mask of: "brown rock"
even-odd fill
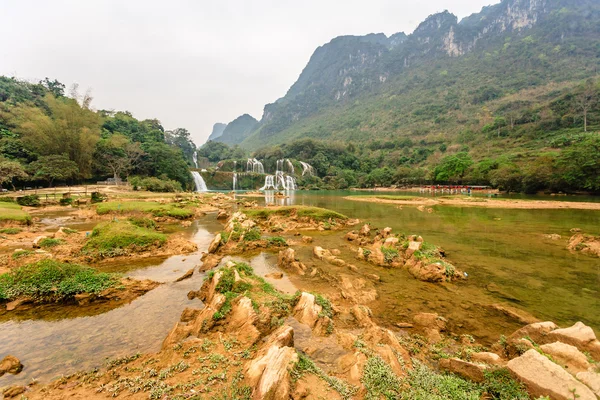
[[[300,275],[305,275],[306,266],[302,263],[296,260],[295,251],[291,248],[287,248],[287,249],[280,251],[278,257],[278,267],[285,270],[290,270]]]
[[[226,328],[230,335],[234,334],[241,343],[248,346],[254,344],[261,334],[254,324],[256,323],[258,319],[257,315],[252,306],[251,300],[247,297],[243,296],[233,303],[231,314],[228,318]]]
[[[361,305],[356,305],[350,309],[351,314],[353,315],[359,327],[366,327],[375,326],[375,323],[371,319],[372,315],[372,311],[368,307]]]
[[[300,299],[296,305],[293,310],[294,317],[301,323],[307,325],[312,328],[314,327],[317,321],[322,310],[322,307],[315,302],[315,297],[313,294],[302,292]]]
[[[556,400],[573,400],[573,391],[574,389],[580,400],[596,400],[595,396],[590,389],[578,381],[567,372],[559,366],[551,361],[546,357],[538,353],[535,349],[531,349],[521,356],[512,360],[507,363],[507,367],[516,378],[524,383],[530,395],[534,397],[547,396]]]
[[[6,304],[6,310],[8,311],[12,311],[24,304],[31,303],[33,300],[29,298],[19,298],[17,299],[12,301]]]
[[[386,238],[391,235],[392,229],[391,227],[385,227],[381,232],[381,234],[382,238]]]
[[[309,244],[313,242],[313,238],[309,236],[302,236],[302,239],[303,243]]]
[[[23,366],[19,360],[15,357],[11,355],[6,355],[0,362],[0,376],[2,376],[6,373],[9,373],[15,375],[19,373],[23,368]]]
[[[364,237],[369,236],[370,236],[370,233],[371,229],[369,225],[368,224],[364,224],[361,228],[359,232],[359,235]]]
[[[26,389],[24,386],[10,386],[12,387],[5,388],[2,393],[5,399],[11,398],[15,397],[24,393]]]
[[[229,217],[229,213],[228,212],[224,210],[220,210],[218,213],[217,218],[219,220],[227,219]]]
[[[493,310],[498,311],[511,318],[521,323],[526,324],[532,324],[537,322],[541,322],[537,318],[523,310],[513,307],[507,305],[499,304],[493,304],[488,307]]]
[[[209,254],[215,253],[221,244],[221,242],[222,238],[220,233],[218,233],[214,238],[209,246],[208,251]]]
[[[519,329],[509,336],[508,340],[514,340],[522,338],[527,337],[531,338],[534,342],[539,343],[546,343],[547,341],[546,336],[552,331],[558,328],[558,327],[555,323],[550,321],[544,322],[538,322],[529,324]]]
[[[409,329],[414,327],[415,326],[411,323],[405,322],[399,322],[395,324],[398,328],[405,329]]]
[[[273,273],[266,274],[265,277],[275,279],[282,279],[283,277],[283,273],[281,272],[271,272]]]
[[[218,255],[214,254],[206,254],[206,255],[203,259],[203,263],[197,268],[199,268],[199,272],[205,272],[214,268],[218,266],[221,261],[223,257],[223,256]]]
[[[413,318],[414,325],[421,328],[430,328],[435,329],[439,331],[445,331],[446,327],[447,320],[437,314],[433,313],[418,313]]]
[[[485,380],[484,375],[484,371],[488,368],[482,364],[478,364],[470,362],[455,358],[450,359],[441,359],[439,364],[441,369],[448,371],[475,382],[482,382]]]
[[[551,356],[553,360],[565,368],[569,372],[574,375],[575,375],[579,372],[587,371],[590,366],[586,356],[575,347],[561,342],[553,342],[555,343],[545,344],[540,347],[543,352]]]
[[[479,352],[471,354],[471,360],[478,363],[483,363],[485,364],[501,366],[505,364],[505,361],[500,358],[496,353],[486,352]]]
[[[194,270],[194,268],[193,268],[189,270],[183,275],[177,279],[176,280],[175,282],[179,282],[189,278],[193,276]]]
[[[358,239],[359,237],[359,235],[354,231],[350,231],[352,232],[349,232],[345,235],[345,239],[348,241],[354,241]]]

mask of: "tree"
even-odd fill
[[[96,149],[95,158],[100,170],[104,170],[108,169],[112,174],[115,180],[120,179],[123,175],[127,176],[138,164],[141,158],[145,153],[141,148],[139,143],[131,143],[128,138],[119,134],[115,134],[107,138],[99,141]]]
[[[20,179],[24,179],[28,177],[27,173],[25,171],[22,166],[19,162],[4,159],[0,159],[0,184],[9,183],[11,184],[12,188],[16,191],[13,180],[16,178]]]
[[[469,168],[473,165],[473,161],[467,152],[461,152],[456,154],[444,157],[434,171],[434,177],[436,181],[443,182],[452,181],[450,182],[462,183],[462,180]]]
[[[190,166],[193,166],[193,155],[196,151],[196,147],[194,143],[191,139],[190,133],[184,128],[178,128],[172,131],[165,131],[164,135],[166,143],[178,147],[182,151],[184,155],[186,160]]]
[[[39,179],[46,180],[51,187],[55,180],[63,181],[76,177],[79,172],[77,164],[65,155],[50,155],[41,157],[36,161],[32,162],[29,166],[30,171],[32,174],[34,179]]]
[[[587,132],[587,122],[588,112],[593,108],[596,103],[597,99],[597,94],[592,80],[588,80],[583,88],[581,92],[576,98],[576,104],[578,108],[583,114],[584,126],[584,132]]]
[[[87,178],[92,176],[93,157],[96,144],[100,138],[100,116],[92,111],[81,107],[75,100],[64,97],[56,98],[49,94],[44,99],[50,112],[48,116],[41,108],[22,106],[14,109],[14,124],[20,134],[25,146],[44,156],[62,154],[66,155],[68,159],[76,163],[78,170],[78,177]]]

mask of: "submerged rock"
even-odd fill
[[[6,372],[14,375],[19,373],[23,369],[23,365],[21,363],[19,359],[11,355],[6,355],[0,362],[0,376],[3,376]]]

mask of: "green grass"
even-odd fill
[[[157,202],[131,201],[122,202],[112,201],[113,202],[99,203],[97,206],[96,211],[99,215],[103,215],[111,213],[119,214],[142,213],[152,214],[153,216],[160,217],[169,217],[179,219],[188,219],[194,216],[194,211],[188,208],[183,207],[178,204],[171,203],[169,204],[161,204]]]
[[[95,227],[87,242],[82,250],[84,254],[95,255],[102,257],[111,257],[144,250],[152,246],[159,245],[163,245],[167,239],[166,235],[157,232],[149,229],[137,226],[125,221],[113,221],[102,223]]]
[[[365,399],[374,400],[378,400],[382,398],[389,399],[398,399],[402,389],[402,381],[395,375],[390,366],[386,363],[378,356],[373,356],[368,359],[364,369],[361,381],[364,385],[367,391]]]
[[[396,249],[391,247],[381,246],[381,248],[380,249],[384,256],[385,262],[389,264],[399,257],[399,251]]]
[[[330,219],[347,221],[348,217],[344,215],[331,210],[316,207],[294,206],[285,206],[283,207],[278,207],[255,209],[250,209],[244,210],[244,213],[250,217],[262,219],[268,219],[271,215],[288,216],[307,217],[317,221],[327,221]]]
[[[40,240],[39,245],[42,248],[49,248],[57,246],[65,242],[61,239],[47,238],[43,238],[45,239]]]
[[[0,229],[0,234],[11,234],[9,235],[17,234],[23,231],[19,228],[3,228],[5,229]]]
[[[0,222],[15,222],[23,224],[31,224],[32,219],[30,215],[21,209],[21,206],[15,203],[4,202],[0,202]]]
[[[63,263],[49,259],[23,266],[8,273],[0,275],[0,300],[6,301],[25,296],[41,300],[61,300],[70,298],[79,293],[96,293],[116,285],[119,281],[117,275],[99,272],[89,267],[75,264]]]
[[[358,390],[359,389],[336,377],[329,376],[314,363],[310,358],[303,354],[298,353],[299,358],[297,363],[294,366],[291,372],[292,379],[296,381],[302,377],[306,373],[311,373],[323,380],[333,389],[341,395],[342,399],[351,399]]]
[[[28,250],[19,250],[14,252],[13,251],[12,258],[15,260],[19,259],[23,257],[30,256],[28,255],[34,254],[32,251]]]

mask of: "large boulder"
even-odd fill
[[[579,372],[576,376],[576,378],[585,384],[600,398],[600,373],[595,372],[591,371],[585,371],[583,372]]]
[[[248,346],[254,344],[261,334],[254,324],[258,321],[258,317],[252,306],[252,302],[249,298],[244,296],[233,304],[231,313],[227,320],[226,331],[230,333],[230,335],[235,335],[241,343]]]
[[[471,354],[471,360],[474,362],[486,364],[490,365],[501,366],[507,362],[501,358],[498,354],[490,352],[479,352]]]
[[[587,357],[574,346],[560,342],[553,342],[555,343],[545,344],[539,347],[543,352],[551,356],[556,362],[565,367],[566,370],[575,376],[579,372],[587,371],[591,366],[587,359]]]
[[[534,397],[547,396],[554,400],[574,400],[574,392],[578,395],[577,400],[596,400],[594,393],[586,386],[577,380],[567,372],[534,349],[530,349],[521,356],[512,360],[507,363],[507,367],[514,376],[525,385],[530,395]]]
[[[552,332],[548,333],[546,343],[553,341],[558,341],[575,346],[580,350],[589,352],[590,354],[595,360],[600,361],[600,343],[597,339],[593,329],[581,322],[577,322],[573,326],[566,328],[553,330]]]
[[[18,374],[23,368],[23,366],[19,360],[15,357],[11,355],[6,355],[0,362],[0,376],[2,376],[6,373],[14,374]]]
[[[555,323],[550,321],[540,322],[531,323],[519,329],[509,336],[508,339],[509,341],[523,338],[528,337],[532,340],[537,343],[546,343],[547,341],[546,336],[552,331],[558,328],[558,327]]]

